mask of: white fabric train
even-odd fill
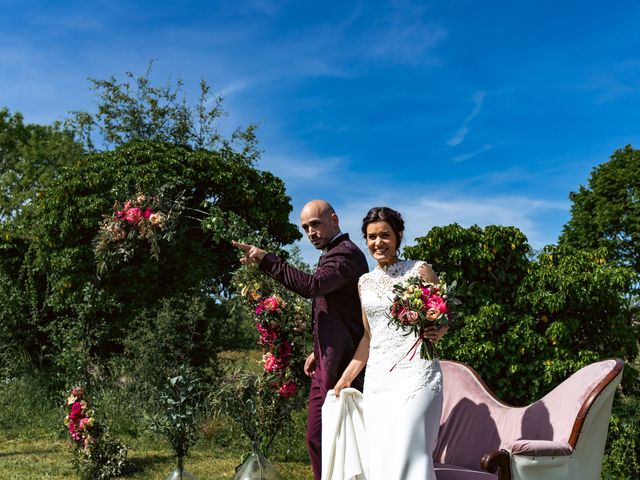
[[[329,391],[322,408],[322,480],[367,480],[368,464],[368,451],[367,438],[365,430],[362,402],[363,402],[362,393],[353,388],[346,388],[341,391],[340,397],[336,398],[334,390]]]

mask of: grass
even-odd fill
[[[47,379],[34,368],[20,376],[0,382],[0,480],[75,480],[80,478],[72,465],[72,451],[66,430],[61,422],[65,412],[60,403],[65,397],[47,392]],[[155,437],[136,418],[142,414],[129,402],[126,394],[106,383],[103,389],[97,389],[100,411],[112,420],[110,424],[115,437],[121,440],[128,446],[131,469],[120,478],[135,479],[164,480],[175,467],[176,460],[165,440]],[[201,437],[185,460],[185,468],[198,479],[232,479],[238,466],[250,449],[248,441],[235,423],[229,419],[213,417],[204,424]],[[294,412],[292,424],[279,433],[268,457],[283,477],[290,480],[311,480],[313,476],[308,459],[304,437],[306,412]],[[228,351],[221,354],[221,363],[228,368],[241,368],[260,371],[261,351],[240,352]]]
[[[9,438],[0,433],[0,480],[72,480],[78,478],[71,464],[71,455],[68,442],[62,440]],[[175,466],[175,459],[168,450],[159,445],[148,442],[141,442],[130,446],[129,457],[134,469],[123,478],[137,479],[164,480]],[[185,463],[185,468],[198,479],[220,480],[233,478],[236,466],[240,463],[241,458],[231,452],[222,452],[202,445],[194,447]],[[292,480],[312,480],[311,468],[307,462],[293,461],[276,461],[272,462],[283,477]]]

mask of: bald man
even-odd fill
[[[245,264],[257,263],[260,269],[281,283],[287,288],[312,301],[313,352],[307,357],[304,368],[306,374],[311,377],[306,438],[315,480],[321,480],[321,411],[327,392],[334,387],[352,358],[364,331],[357,286],[358,278],[368,270],[365,254],[340,231],[338,216],[329,203],[323,200],[313,200],[304,206],[300,215],[301,225],[310,242],[322,252],[316,271],[312,274],[305,273],[288,264],[282,259],[255,246],[234,242],[235,246],[241,249],[245,256],[240,261]],[[364,375],[364,370],[350,386],[362,390]]]

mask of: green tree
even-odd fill
[[[82,375],[91,359],[106,359],[113,353],[126,351],[134,355],[143,350],[131,347],[136,332],[152,328],[161,319],[172,318],[177,329],[187,312],[197,312],[198,320],[193,328],[190,362],[205,362],[200,353],[208,350],[214,356],[221,340],[212,333],[226,320],[216,295],[224,294],[232,272],[239,266],[237,254],[228,241],[231,234],[248,233],[276,246],[288,244],[301,236],[288,219],[292,206],[281,179],[253,167],[258,154],[252,126],[236,132],[227,140],[215,128],[222,113],[217,99],[212,109],[206,109],[209,89],[203,82],[200,102],[195,108],[178,99],[181,87],[156,88],[149,83],[148,74],[131,84],[131,73],[126,82],[93,80],[100,100],[96,114],[77,112],[69,125],[83,141],[87,150],[69,149],[53,175],[43,176],[40,184],[22,184],[25,201],[19,214],[2,224],[0,287],[0,318],[11,319],[11,327],[1,331],[5,342],[25,348],[31,355],[44,359],[46,364],[56,366],[61,379]],[[112,214],[114,201],[124,202],[142,192],[153,196],[161,191],[171,198],[180,198],[185,211],[180,217],[173,236],[160,242],[161,257],[154,260],[143,247],[124,263],[97,277],[93,243],[104,215]],[[199,308],[183,308],[195,301]],[[35,155],[31,163],[37,163],[41,156]],[[98,144],[108,149],[98,152]]]
[[[515,404],[526,404],[541,397],[566,377],[584,365],[600,358],[614,356],[632,360],[637,356],[638,327],[634,322],[634,305],[630,300],[635,276],[632,270],[605,261],[602,251],[585,252],[551,246],[532,259],[526,237],[517,228],[492,226],[483,229],[475,225],[466,229],[455,224],[432,229],[425,237],[418,237],[416,245],[404,251],[409,258],[426,260],[433,264],[436,273],[444,273],[446,281],[456,280],[470,289],[464,299],[464,318],[443,339],[439,346],[442,357],[462,361],[474,366],[500,398]]]
[[[15,357],[14,345],[21,345],[37,357],[43,334],[32,322],[35,312],[30,311],[32,288],[22,288],[36,281],[23,268],[23,259],[29,250],[30,228],[25,214],[44,193],[51,182],[57,177],[64,166],[69,165],[82,153],[82,146],[74,140],[73,132],[63,128],[60,123],[45,126],[24,123],[22,115],[3,108],[0,112],[0,362],[6,365],[12,365],[8,360]]]
[[[19,216],[25,206],[33,202],[51,180],[56,177],[61,167],[70,163],[74,157],[82,152],[82,146],[75,141],[73,132],[63,128],[59,122],[49,125],[25,124],[21,113],[12,114],[6,107],[0,110],[0,224],[3,224]]]
[[[565,225],[559,241],[559,245],[566,245],[584,249],[595,249],[603,246],[608,250],[607,258],[640,272],[640,151],[628,146],[617,150],[611,155],[610,160],[594,168],[589,179],[588,186],[580,186],[577,192],[571,192],[570,197],[572,203],[570,220]]]
[[[121,82],[114,75],[108,79],[89,79],[99,100],[96,112],[77,111],[73,113],[66,123],[91,153],[104,147],[108,149],[121,146],[132,140],[166,142],[176,145],[189,146],[196,150],[215,150],[221,155],[239,152],[247,162],[254,163],[258,158],[256,128],[254,124],[234,130],[228,139],[217,128],[220,120],[226,113],[222,106],[222,96],[212,95],[210,86],[204,80],[200,82],[200,95],[195,105],[188,103],[182,80],[177,81],[175,85],[155,86],[151,83],[153,60],[149,64],[145,74],[137,77],[131,72],[125,72],[126,81]]]

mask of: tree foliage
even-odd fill
[[[594,168],[589,179],[588,186],[580,186],[579,190],[570,194],[572,203],[570,219],[564,227],[560,240],[560,245],[569,245],[577,248],[590,249],[605,247],[608,253],[607,258],[622,265],[626,265],[640,273],[640,151],[628,145],[612,154],[609,161]]]
[[[602,251],[586,252],[550,246],[534,258],[525,236],[517,228],[493,226],[482,228],[473,226],[466,229],[456,224],[432,229],[425,237],[418,238],[416,245],[404,251],[409,258],[428,260],[437,273],[444,273],[446,280],[468,285],[468,293],[464,299],[464,321],[448,333],[439,345],[442,357],[462,361],[473,366],[500,398],[515,404],[526,404],[539,398],[576,370],[597,359],[616,356],[632,361],[637,355],[638,326],[633,321],[634,306],[630,300],[635,276],[632,270],[605,261]]]
[[[24,207],[30,204],[57,175],[61,167],[70,163],[74,157],[82,152],[82,146],[74,140],[73,132],[62,127],[60,123],[45,125],[25,124],[22,115],[18,112],[12,114],[6,107],[0,110],[0,223],[4,223],[20,215]]]
[[[182,146],[189,146],[196,150],[214,150],[223,155],[227,153],[232,154],[237,150],[247,162],[252,163],[260,156],[257,150],[256,126],[252,124],[244,128],[236,128],[228,138],[221,134],[218,128],[221,118],[227,115],[222,105],[223,100],[220,95],[212,95],[210,86],[203,79],[200,83],[200,93],[197,104],[188,103],[182,80],[178,80],[175,85],[153,86],[151,80],[153,62],[149,62],[146,74],[137,77],[131,72],[125,72],[126,80],[122,82],[113,76],[108,79],[89,78],[98,100],[97,112],[75,111],[66,123],[78,137],[88,151],[94,152],[103,148],[112,149],[123,145],[132,140],[165,142]]]
[[[135,80],[136,89],[128,82],[120,83],[114,79],[93,82],[100,93],[97,114],[77,113],[69,126],[86,143],[84,152],[61,127],[41,128],[64,147],[58,163],[49,160],[49,143],[39,142],[30,157],[20,154],[25,135],[18,115],[1,117],[6,125],[3,143],[14,146],[12,156],[2,164],[17,165],[20,160],[43,172],[36,181],[11,184],[25,201],[2,200],[2,211],[21,210],[0,223],[0,319],[4,320],[0,332],[2,343],[23,348],[34,358],[56,368],[61,379],[76,380],[87,372],[87,362],[108,358],[113,352],[141,355],[144,351],[133,336],[167,321],[178,329],[192,323],[184,315],[195,315],[190,341],[179,344],[187,348],[190,363],[205,361],[203,350],[211,357],[220,346],[215,333],[226,320],[217,298],[225,292],[232,273],[239,265],[237,253],[228,241],[232,235],[244,233],[276,246],[289,244],[301,235],[288,220],[292,205],[280,178],[253,167],[257,154],[252,127],[237,131],[227,140],[214,127],[221,114],[218,98],[208,110],[208,87],[204,84],[199,105],[192,107],[179,97],[181,86],[156,88],[149,83],[148,75]],[[104,215],[112,214],[114,201],[123,202],[141,193],[153,195],[161,190],[171,198],[180,198],[185,209],[171,238],[159,244],[160,256],[154,260],[143,247],[126,262],[98,277],[93,244]],[[99,152],[90,140],[97,138],[107,149]]]

